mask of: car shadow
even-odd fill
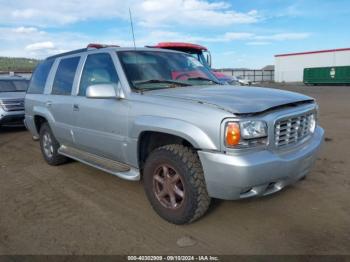
[[[248,203],[257,203],[259,204],[263,202],[267,202],[277,198],[284,194],[285,194],[292,191],[297,188],[295,185],[289,185],[288,187],[284,189],[269,195],[263,196],[246,198],[233,200],[224,200],[213,198],[212,197],[211,202],[209,208],[207,212],[208,214],[214,211],[225,202],[230,202],[236,205],[244,205]],[[305,179],[300,179],[299,183],[303,181]]]
[[[24,126],[20,126],[21,125],[17,126],[0,126],[0,134],[13,133],[17,132],[21,132],[26,131],[26,128]]]
[[[207,214],[209,214],[216,210],[224,201],[224,200],[213,198],[212,197],[210,205],[207,211]]]

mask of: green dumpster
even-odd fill
[[[350,66],[338,66],[336,67],[327,67],[309,68],[305,68],[304,71],[303,80],[304,84],[308,85],[309,84],[326,84],[333,85],[331,84],[338,85],[350,85]]]

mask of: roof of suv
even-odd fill
[[[140,47],[136,47],[138,48],[132,47],[123,47],[109,46],[105,46],[107,47],[95,48],[84,48],[71,51],[55,55],[49,57],[46,59],[53,59],[61,57],[75,54],[79,54],[87,52],[92,52],[98,50],[108,50],[127,51],[152,51],[171,52],[178,52],[180,51],[165,49],[160,48]]]
[[[161,42],[154,46],[150,46],[150,47],[166,49],[183,50],[202,51],[207,51],[208,49],[206,47],[196,44],[180,42]]]

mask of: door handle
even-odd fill
[[[78,104],[74,104],[73,107],[73,111],[79,111],[79,105]]]
[[[52,101],[47,101],[46,103],[46,107],[51,107],[52,105]]]

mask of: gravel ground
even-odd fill
[[[147,202],[141,182],[127,182],[74,161],[58,167],[47,166],[42,157],[37,143],[32,140],[30,134],[22,128],[0,128],[0,254],[350,254],[350,135],[350,87],[321,87],[285,86],[281,88],[301,92],[316,98],[320,105],[321,125],[326,129],[326,140],[315,167],[307,179],[272,196],[256,199],[237,201],[215,201],[207,215],[197,222],[187,226],[177,226],[167,223],[156,215]]]

